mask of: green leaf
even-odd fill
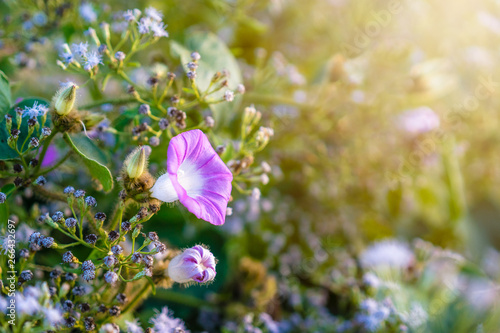
[[[182,90],[183,92],[194,95],[195,93],[195,91],[191,88],[183,87]]]
[[[4,204],[0,204],[0,224],[4,227],[7,223],[9,215],[8,203],[6,202],[2,203]]]
[[[138,114],[138,109],[136,108],[134,109],[127,110],[120,115],[115,119],[112,122],[112,127],[118,131],[123,131],[133,120]]]
[[[94,260],[102,256],[102,252],[97,249],[93,249],[88,256],[86,260]]]
[[[136,68],[141,67],[141,63],[137,62],[129,62],[125,65],[128,67],[132,67]]]
[[[80,151],[86,156],[90,156],[91,157],[101,164],[105,165],[109,163],[108,157],[92,140],[82,133],[72,134],[71,138],[75,146],[77,146]]]
[[[8,79],[4,72],[0,71],[0,114],[3,115],[8,111],[12,103],[11,97],[11,93],[10,84]]]
[[[152,288],[152,294],[155,295],[156,293],[156,288],[155,284],[152,279],[151,277],[146,276],[146,278],[149,282]]]
[[[7,140],[11,134],[7,132],[5,121],[5,117],[2,117],[0,125],[0,160],[7,160],[11,159],[18,158],[18,155],[16,151],[8,146]],[[8,112],[12,117],[12,128],[17,128],[16,114],[15,109],[17,107],[23,108],[27,107],[31,107],[36,102],[45,106],[49,106],[49,102],[45,100],[36,98],[29,98],[25,99],[11,108]],[[23,118],[20,129],[21,132],[18,139],[17,144],[19,151],[28,135],[28,118]],[[40,133],[40,127],[39,131],[34,131],[31,137],[39,137]],[[47,117],[46,127],[50,122],[50,113]],[[38,120],[40,124],[42,120],[42,116],[38,116]],[[24,150],[27,150],[28,144],[24,145]]]
[[[214,74],[219,71],[226,69],[230,74],[228,81],[229,89],[235,89],[238,84],[242,83],[242,75],[236,59],[221,39],[212,33],[200,32],[194,32],[188,36],[185,46],[173,41],[171,43],[171,50],[174,56],[180,57],[185,72],[188,72],[187,64],[192,61],[190,55],[194,50],[200,53],[201,57],[197,71],[196,85],[202,94],[208,87]],[[217,127],[222,126],[228,122],[233,111],[237,110],[241,103],[241,95],[236,95],[233,102],[226,102],[209,105],[213,112]],[[225,89],[222,89],[208,97],[215,100],[223,98]]]
[[[113,178],[111,173],[108,168],[101,163],[105,161],[104,160],[102,151],[96,146],[91,142],[85,142],[85,140],[76,137],[74,142],[68,133],[64,133],[64,139],[68,144],[82,159],[89,171],[89,173],[101,183],[105,192],[109,192],[113,187]]]
[[[7,224],[7,222],[9,215],[8,202],[6,201],[2,204],[0,204],[0,222],[2,225]],[[1,188],[0,192],[4,193],[7,197],[7,198],[15,191],[16,187],[14,184],[6,184]]]

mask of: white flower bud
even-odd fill
[[[60,89],[55,95],[53,99],[53,102],[55,110],[58,115],[64,116],[70,113],[73,108],[74,104],[76,100],[76,90],[78,86],[72,82],[68,82],[65,86]]]
[[[214,279],[216,274],[215,267],[216,265],[215,258],[209,250],[199,245],[198,245],[186,250],[171,260],[168,267],[168,274],[171,279],[179,283],[195,282],[204,283],[208,282]]]
[[[147,160],[146,151],[145,147],[141,146],[134,150],[126,159],[124,164],[128,175],[130,178],[135,179],[139,178],[145,170],[147,165]]]

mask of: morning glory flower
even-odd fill
[[[48,148],[44,157],[43,161],[41,161],[41,166],[45,168],[45,167],[49,167],[54,165],[58,159],[59,155],[60,155],[55,145],[51,143],[48,147]]]
[[[214,150],[205,134],[197,129],[179,134],[170,140],[167,156],[167,173],[159,177],[152,189],[152,197],[167,202],[173,202],[178,200],[194,215],[215,225],[222,225],[225,221],[226,211],[231,192],[232,173]]]
[[[158,21],[162,21],[162,19],[163,15],[161,11],[158,10],[153,7],[149,7],[145,9],[145,14],[150,18],[153,20]]]
[[[36,101],[35,101],[32,107],[25,107],[23,114],[23,117],[27,117],[31,118],[33,117],[44,116],[48,110],[48,109],[45,105],[41,104],[40,104]]]
[[[195,282],[204,283],[211,281],[215,278],[216,274],[215,266],[216,267],[215,257],[209,250],[199,245],[193,247],[186,250],[172,259],[169,264],[168,269],[168,274],[170,278],[176,282],[181,283]]]

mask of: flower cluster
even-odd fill
[[[27,222],[31,227],[22,241],[14,242],[19,253],[14,267],[18,316],[25,328],[47,331],[150,332],[188,332],[187,326],[166,307],[142,324],[130,315],[146,297],[161,288],[170,288],[176,283],[185,286],[211,283],[217,276],[217,258],[200,240],[187,240],[191,245],[183,247],[182,237],[166,234],[173,206],[185,216],[207,221],[206,227],[222,226],[231,212],[229,205],[234,195],[243,194],[260,197],[259,185],[268,184],[271,168],[267,163],[253,164],[256,155],[264,149],[274,134],[260,111],[239,113],[242,96],[246,91],[238,65],[226,70],[220,62],[215,69],[209,60],[213,49],[202,45],[148,67],[137,65],[136,59],[141,52],[168,35],[162,12],[152,7],[110,13],[107,7],[84,2],[71,10],[86,32],[67,34],[57,53],[50,50],[52,57],[58,56],[57,65],[72,76],[63,78],[50,104],[41,98],[11,101],[11,86],[7,77],[2,74],[0,89],[7,102],[0,101],[0,110],[6,114],[0,132],[3,144],[0,154],[0,204],[20,226],[18,232]],[[219,115],[224,107],[233,118],[242,120],[242,132],[231,138],[231,129]],[[206,35],[218,44],[229,64],[236,64],[233,56],[216,36]],[[0,309],[8,313],[9,293],[1,293]],[[2,252],[10,253],[10,241],[6,237],[2,242]],[[24,210],[32,199],[40,202]],[[2,273],[8,271],[4,263],[0,263]],[[140,75],[141,69],[147,72],[144,81]],[[0,325],[5,328],[10,324],[2,319]]]

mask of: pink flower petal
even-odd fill
[[[168,150],[167,166],[168,178],[164,175],[159,178],[152,189],[152,196],[167,202],[178,200],[194,215],[215,225],[222,225],[225,220],[227,205],[231,192],[232,173],[214,150],[205,134],[198,129],[182,133],[171,139]]]

